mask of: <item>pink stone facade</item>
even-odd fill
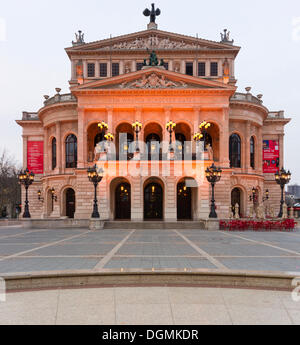
[[[32,218],[61,218],[71,216],[77,219],[87,219],[91,216],[94,191],[87,175],[87,168],[96,163],[104,168],[105,174],[97,189],[100,218],[108,221],[116,219],[118,204],[116,191],[121,184],[130,184],[130,220],[141,221],[145,219],[145,189],[151,182],[161,186],[162,210],[161,220],[176,221],[178,217],[178,192],[178,183],[188,181],[192,183],[190,190],[190,219],[196,220],[208,218],[210,199],[210,188],[203,171],[213,163],[223,169],[221,181],[215,187],[218,218],[228,218],[229,208],[232,203],[232,190],[238,189],[241,216],[248,216],[252,202],[248,199],[254,186],[257,190],[259,203],[263,202],[264,193],[268,188],[270,197],[268,202],[278,213],[280,194],[280,189],[275,183],[273,174],[263,174],[263,140],[278,140],[280,153],[279,166],[284,166],[284,127],[289,121],[282,112],[270,112],[263,103],[260,96],[253,96],[249,90],[245,93],[236,92],[237,86],[234,71],[235,60],[240,48],[229,43],[210,41],[152,29],[132,34],[90,43],[75,44],[66,50],[71,62],[70,94],[62,94],[58,91],[53,97],[46,99],[42,108],[36,113],[23,112],[23,119],[16,122],[23,128],[23,160],[25,169],[27,162],[27,141],[44,141],[44,174],[36,175],[34,184],[29,188],[30,211]],[[142,129],[139,135],[141,154],[145,156],[147,138],[154,133],[161,143],[159,152],[161,157],[152,161],[145,159],[136,162],[131,159],[123,161],[119,159],[121,147],[120,132],[136,137],[131,124],[136,121],[142,122]],[[97,124],[104,120],[108,125],[108,131],[113,134],[117,154],[115,159],[98,161],[95,156],[95,138],[98,132]],[[191,158],[184,161],[180,159],[168,160],[169,134],[166,129],[166,123],[172,119],[177,125],[172,137],[173,144],[181,134],[189,144],[184,144]],[[211,151],[199,155],[193,137],[203,120],[213,124],[207,131],[213,141]],[[240,141],[240,167],[230,167],[229,139],[232,134],[238,134]],[[77,161],[75,167],[66,167],[66,139],[72,134],[77,138]],[[142,62],[150,56],[147,50],[149,44],[156,51],[157,57],[167,63],[167,68],[158,66],[140,68]],[[254,138],[254,165],[251,161],[250,138]],[[53,141],[54,137],[56,141],[56,159],[53,167]],[[55,189],[57,198],[52,207],[51,188]],[[37,193],[40,189],[43,201],[38,200]],[[139,173],[131,173],[133,168]]]

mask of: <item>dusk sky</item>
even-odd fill
[[[70,62],[63,48],[70,47],[76,31],[80,28],[85,34],[85,41],[88,42],[138,31],[145,30],[149,19],[142,15],[143,10],[151,5],[151,1],[131,0],[127,1],[75,0],[45,0],[41,1],[35,0],[20,1],[12,0],[7,2],[2,1],[0,12],[0,87],[1,91],[0,112],[1,123],[0,130],[0,151],[5,148],[21,163],[22,151],[21,128],[15,123],[15,119],[20,119],[23,111],[36,111],[43,106],[43,95],[48,94],[52,96],[55,92],[55,87],[62,87],[62,93],[68,93],[68,81],[70,77]],[[230,0],[209,2],[196,0],[161,0],[154,3],[163,11],[157,20],[159,29],[172,32],[194,36],[198,34],[200,38],[219,41],[222,30],[228,28],[236,44],[242,48],[236,60],[236,75],[239,91],[244,92],[245,87],[252,86],[252,93],[256,95],[262,92],[264,104],[270,111],[285,110],[285,116],[293,119],[286,127],[285,142],[285,167],[293,173],[292,183],[300,183],[300,155],[299,151],[300,127],[300,4],[299,0],[274,1],[264,1],[258,0],[244,1]]]

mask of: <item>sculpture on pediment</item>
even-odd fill
[[[181,81],[179,82],[174,82],[168,79],[163,75],[160,76],[155,73],[153,73],[149,75],[144,74],[140,79],[129,82],[125,82],[120,85],[120,88],[125,88],[129,89],[136,88],[147,88],[151,89],[162,88],[186,88],[187,86],[188,85]]]
[[[160,9],[159,8],[155,9],[155,5],[153,2],[151,5],[151,10],[147,9],[145,9],[143,13],[145,17],[146,16],[150,16],[150,23],[155,23],[156,17],[160,15],[161,13]]]
[[[229,31],[226,29],[224,29],[224,33],[219,34],[221,35],[221,43],[226,43],[233,44],[234,40],[230,40],[230,31]]]
[[[78,45],[86,43],[84,41],[84,32],[83,34],[81,30],[79,30],[77,35],[77,33],[75,33],[75,36],[76,40],[71,42],[73,43],[71,44],[75,45]]]

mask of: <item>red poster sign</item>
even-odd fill
[[[278,141],[274,140],[264,140],[263,143],[263,172],[266,173],[275,173],[278,171],[279,167],[279,146]]]
[[[28,141],[27,146],[27,166],[29,170],[30,171],[31,171],[35,174],[43,174],[43,142],[41,141]]]

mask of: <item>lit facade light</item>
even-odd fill
[[[108,124],[103,121],[99,123],[98,124],[98,128],[101,130],[99,131],[106,132],[108,129]]]
[[[172,147],[172,133],[175,131],[176,127],[176,123],[171,120],[166,124],[166,128],[170,135],[169,147],[169,151],[172,152],[174,152],[174,149]]]
[[[136,152],[139,152],[140,150],[138,144],[138,135],[142,128],[142,123],[138,121],[135,121],[132,125],[133,128],[135,132],[136,136],[136,149],[135,147]]]

